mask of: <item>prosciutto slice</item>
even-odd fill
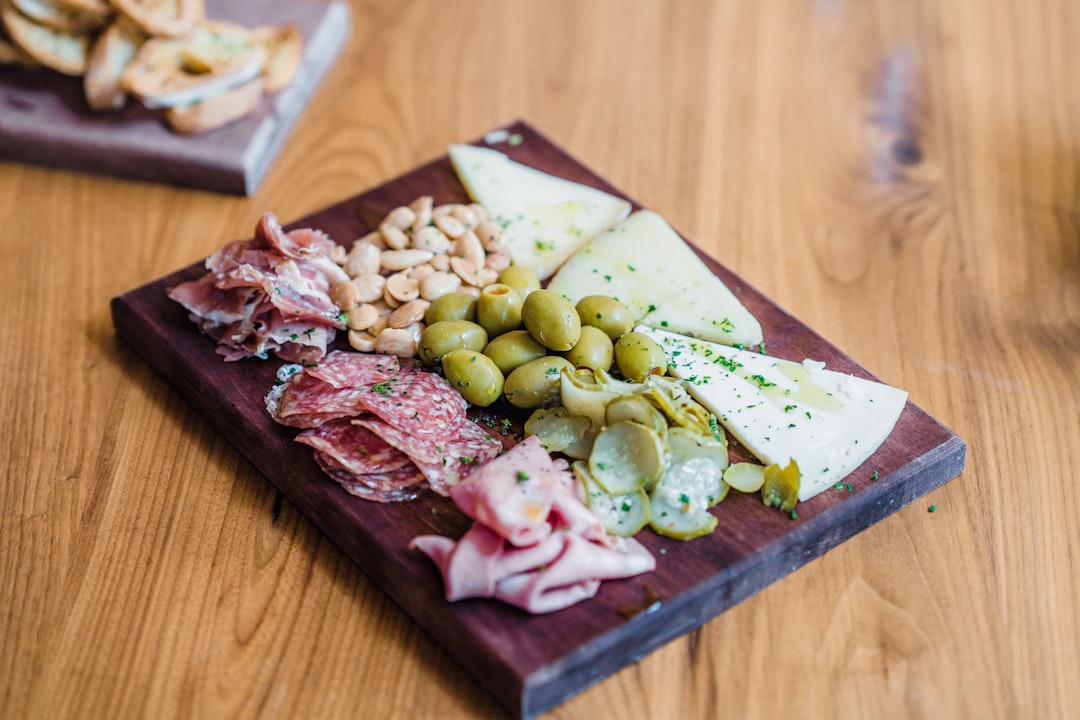
[[[284,232],[273,215],[267,212],[258,221],[253,238],[230,242],[209,257],[205,263],[207,274],[198,279],[178,285],[169,292],[169,297],[184,306],[200,330],[218,342],[217,352],[230,361],[273,354],[292,362],[314,362],[323,357],[337,330],[344,328],[340,310],[329,297],[330,285],[348,277],[329,257],[335,243],[325,234],[313,229],[301,229]]]
[[[573,480],[564,467],[555,465],[535,437],[531,436],[489,464],[479,468],[450,490],[450,496],[461,510],[475,520],[471,528],[458,540],[436,535],[418,536],[409,545],[427,555],[441,571],[447,601],[476,597],[493,598],[535,614],[554,612],[596,595],[602,581],[630,577],[655,569],[655,559],[642,544],[631,538],[619,538],[607,535],[598,519],[582,504]]]

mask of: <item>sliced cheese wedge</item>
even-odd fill
[[[761,326],[736,297],[658,213],[642,209],[606,232],[600,234],[574,255],[553,278],[548,288],[563,295],[575,304],[584,296],[599,294],[613,296],[629,306],[638,322],[656,328],[661,328],[728,345],[752,346],[763,342]]]
[[[906,391],[836,371],[826,370],[823,363],[808,360],[798,363],[641,326],[637,328],[659,342],[669,361],[669,373],[686,381],[687,389],[699,402],[716,415],[721,424],[763,463],[785,465],[793,458],[803,474],[798,499],[803,502],[842,480],[878,449],[892,431],[907,401]]]
[[[600,190],[551,175],[513,161],[503,153],[491,149],[462,144],[449,146],[449,156],[459,178],[472,199],[485,207],[494,220],[503,227],[503,235],[514,263],[534,270],[541,280],[548,278],[574,253],[594,236],[625,218],[630,210],[630,203]]]

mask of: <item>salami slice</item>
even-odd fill
[[[467,420],[454,432],[438,440],[416,437],[393,426],[380,419],[369,418],[353,420],[355,424],[366,427],[389,444],[409,456],[426,478],[433,490],[442,495],[448,495],[450,486],[457,484],[475,465],[481,464],[498,455],[502,448],[501,443],[476,425]]]
[[[314,366],[305,369],[305,373],[326,383],[335,388],[346,388],[367,387],[392,380],[402,372],[401,362],[396,356],[363,354],[354,352],[334,351],[327,355]]]
[[[418,440],[440,441],[455,434],[457,428],[467,422],[467,402],[441,376],[414,368],[402,372],[394,379],[372,385],[369,394],[362,399],[366,409],[388,424]]]
[[[355,475],[369,475],[389,472],[411,464],[408,456],[388,444],[384,440],[367,429],[353,423],[348,419],[338,419],[297,434],[296,441],[313,447],[323,455],[333,458],[341,468]]]
[[[314,455],[316,461],[325,473],[338,483],[347,493],[366,500],[381,502],[400,502],[415,498],[425,488],[424,475],[411,464],[393,471],[372,475],[357,476],[342,468],[334,459],[316,451]]]
[[[304,372],[293,377],[282,391],[278,403],[275,418],[280,423],[294,427],[305,428],[314,428],[337,419],[353,417],[367,411],[363,400],[371,393],[367,387],[353,387],[334,388],[316,377]]]

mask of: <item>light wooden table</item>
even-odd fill
[[[459,2],[354,2],[354,36],[258,194],[238,198],[0,163],[0,307],[5,389],[0,398],[0,717],[298,717],[461,718],[502,716],[489,697],[287,502],[273,522],[275,491],[163,381],[113,336],[108,299],[197,260],[250,228],[264,209],[293,219],[373,186],[511,119],[522,117],[672,224],[968,441],[968,468],[959,478],[707,624],[552,711],[552,718],[873,717],[1076,717],[1080,703],[1080,225],[1080,5],[1069,0],[866,0]]]

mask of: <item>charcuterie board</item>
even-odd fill
[[[248,27],[294,23],[305,41],[301,64],[292,82],[280,92],[265,98],[254,113],[228,126],[193,136],[182,136],[167,129],[161,111],[150,110],[131,100],[121,111],[97,114],[88,109],[81,80],[44,69],[0,65],[0,159],[241,195],[255,192],[319,85],[346,44],[351,28],[349,5],[339,0],[330,3],[313,0],[268,0],[259,3],[207,0],[208,18],[230,21]]]
[[[533,616],[490,600],[444,601],[440,574],[424,555],[407,547],[413,536],[430,533],[459,537],[469,524],[448,499],[429,493],[407,503],[379,504],[351,497],[319,470],[308,447],[292,442],[295,431],[276,424],[264,410],[263,395],[271,387],[279,362],[247,360],[225,364],[210,339],[199,334],[182,307],[165,297],[169,288],[203,274],[201,261],[113,299],[112,312],[117,334],[187,398],[194,407],[496,698],[515,715],[528,718],[546,710],[673,639],[697,627],[961,473],[966,462],[966,444],[960,438],[909,401],[887,442],[846,480],[844,491],[827,491],[798,506],[797,519],[763,506],[759,496],[733,493],[714,509],[720,524],[713,534],[684,543],[643,531],[637,536],[657,557],[656,571],[630,579],[605,583],[595,598],[550,615]],[[316,227],[345,245],[364,234],[389,210],[420,195],[433,195],[437,203],[465,201],[467,196],[446,156],[378,187],[291,223],[289,227]],[[866,370],[713,259],[701,255],[710,268],[731,287],[739,287],[741,300],[762,323],[770,355],[819,359],[833,369],[872,379]],[[619,195],[618,191],[523,122],[505,128],[523,141],[500,149],[521,163]],[[481,418],[501,427],[498,409]],[[509,415],[517,428],[523,418]]]

